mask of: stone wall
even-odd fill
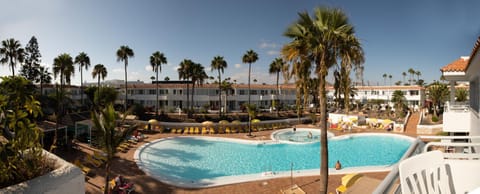
[[[51,159],[55,161],[55,166],[58,167],[49,173],[44,175],[6,188],[0,189],[0,193],[4,194],[23,193],[58,193],[81,194],[85,194],[85,177],[79,168],[55,155],[48,152],[44,150],[44,153],[48,159]]]
[[[433,135],[437,135],[436,134],[443,131],[443,126],[442,124],[438,124],[436,125],[417,125],[417,134]]]

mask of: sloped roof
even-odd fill
[[[480,35],[477,39],[476,43],[475,43],[474,47],[470,56],[470,57],[472,60],[480,48]],[[468,69],[469,65],[470,67],[470,62],[468,62],[468,64],[466,66],[465,70]]]
[[[460,58],[445,66],[440,69],[443,72],[465,72],[469,61],[469,57],[460,57]]]

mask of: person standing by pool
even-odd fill
[[[342,167],[340,162],[339,161],[338,159],[335,165],[335,169],[338,170],[340,170]]]
[[[293,127],[293,131],[295,134],[296,130],[296,126]]]

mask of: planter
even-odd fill
[[[68,162],[51,153],[44,150],[43,152],[48,159],[55,161],[55,169],[48,173],[30,180],[14,185],[1,189],[0,188],[0,193],[10,194],[11,193],[60,193],[81,194],[85,194],[85,176],[79,168]]]

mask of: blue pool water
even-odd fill
[[[164,139],[145,146],[138,151],[137,160],[145,171],[158,177],[168,177],[181,180],[196,181],[226,176],[231,176],[261,173],[267,171],[277,172],[290,170],[292,161],[296,170],[319,169],[320,159],[319,142],[306,144],[266,143],[231,142],[228,138],[177,137],[177,138]],[[341,161],[343,168],[369,166],[386,166],[394,164],[400,159],[411,144],[411,140],[387,135],[357,136],[351,136],[344,138],[335,138],[329,139],[329,167],[333,168],[337,160]]]

